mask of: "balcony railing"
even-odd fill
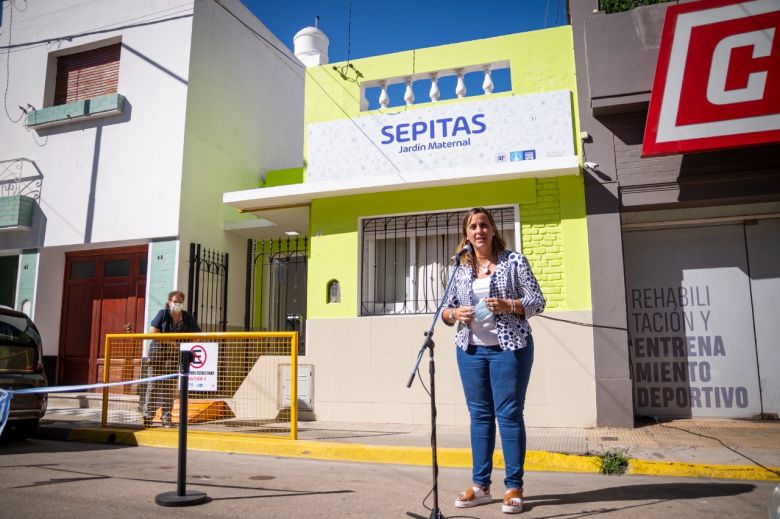
[[[0,160],[0,197],[17,196],[26,196],[35,200],[40,200],[43,176],[34,161],[27,158],[22,157],[12,159]]]
[[[378,106],[382,109],[403,104],[408,106],[415,104],[416,100],[414,90],[420,91],[419,83],[424,83],[427,91],[428,100],[421,102],[436,102],[444,98],[464,98],[469,94],[464,77],[471,73],[482,73],[481,91],[476,95],[486,95],[495,92],[495,84],[492,77],[492,73],[498,70],[509,69],[509,61],[498,61],[455,68],[432,71],[403,76],[365,81],[361,85],[361,111],[370,110],[368,96],[378,95]],[[442,78],[456,77],[453,95],[442,94],[438,84]],[[394,85],[404,85],[403,103],[391,101],[389,88]],[[509,86],[502,90],[510,90]]]

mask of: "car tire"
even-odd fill
[[[10,421],[7,423],[2,435],[2,441],[15,442],[22,441],[33,435],[36,431],[39,424],[39,420],[31,420],[27,421]]]

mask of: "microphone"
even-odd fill
[[[460,260],[461,257],[471,252],[471,247],[469,243],[466,243],[455,255],[450,258],[450,261],[456,261]]]

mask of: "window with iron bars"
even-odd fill
[[[450,270],[449,259],[455,252],[462,235],[462,221],[468,210],[367,218],[361,219],[361,315],[366,316],[401,314],[419,314],[434,313],[440,301],[447,283]],[[516,207],[488,208],[509,249],[515,249],[517,214]]]

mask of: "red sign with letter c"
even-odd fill
[[[668,7],[663,32],[644,136],[642,155],[649,156],[730,148],[780,142],[780,67],[780,3],[776,0],[702,0]]]

